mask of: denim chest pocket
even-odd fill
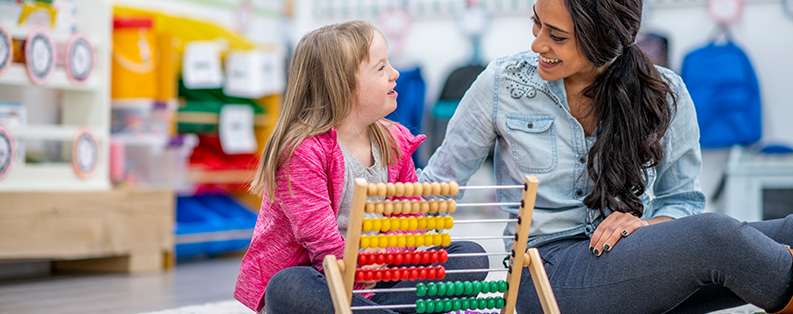
[[[533,115],[529,116],[509,115],[506,118],[507,129],[507,133],[512,155],[517,167],[522,171],[529,173],[546,173],[555,169],[557,165],[556,138],[554,123],[554,118],[550,115]]]

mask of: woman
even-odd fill
[[[495,173],[497,184],[522,184],[524,175],[536,175],[540,182],[528,246],[539,249],[562,313],[619,313],[706,312],[751,303],[770,311],[793,313],[791,270],[793,252],[785,246],[793,243],[793,218],[746,224],[720,214],[701,214],[705,201],[697,177],[702,167],[694,105],[680,77],[667,69],[653,66],[635,42],[641,22],[641,0],[539,0],[535,1],[532,51],[495,59],[467,91],[447,129],[445,140],[419,175],[419,181],[457,181],[464,185],[487,157],[489,150],[495,148]],[[525,271],[517,307],[519,313],[538,313],[540,306],[529,273]],[[519,191],[498,190],[498,201],[513,202],[520,198]],[[518,208],[501,207],[514,216]],[[506,227],[505,234],[514,234],[514,225]]]

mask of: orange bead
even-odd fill
[[[438,213],[446,213],[448,209],[448,202],[445,200],[438,200]]]
[[[419,196],[423,194],[423,184],[419,182],[416,182],[412,185],[414,185],[414,196]]]
[[[429,212],[432,213],[437,213],[439,208],[438,204],[438,200],[434,199],[432,199],[428,201],[429,205]]]
[[[386,184],[381,182],[382,183],[377,183],[377,196],[380,197],[385,197],[387,191]]]
[[[392,183],[387,183],[386,186],[387,191],[386,192],[387,197],[393,197],[395,194],[395,185]]]
[[[436,182],[434,182],[430,184],[432,185],[431,195],[440,195],[441,189],[440,183]]]
[[[375,210],[374,212],[379,215],[382,215],[384,211],[384,205],[382,202],[378,202],[376,203],[375,204]]]
[[[456,211],[457,205],[456,200],[452,199],[448,199],[447,201],[448,207],[447,212],[449,213],[453,213]]]
[[[425,214],[429,212],[430,210],[430,206],[428,202],[429,201],[424,200],[423,201],[419,201],[421,207],[420,209],[420,213]]]
[[[404,195],[405,191],[405,187],[404,183],[400,182],[398,182],[394,184],[395,188],[395,192],[394,196],[397,197],[401,197]]]
[[[403,213],[403,202],[402,202],[398,200],[393,202],[393,213],[394,215],[398,215]]]
[[[455,196],[458,194],[459,190],[459,185],[457,182],[453,181],[448,183],[450,188],[449,193],[450,196]]]
[[[414,193],[414,184],[412,183],[405,183],[404,186],[404,196],[409,197],[415,196]]]
[[[428,182],[426,182],[422,184],[422,194],[423,196],[427,196],[431,195],[432,191],[432,184]]]
[[[440,185],[440,194],[438,195],[444,195],[444,196],[449,194],[450,187],[448,182],[441,182]]]
[[[394,207],[392,202],[387,200],[388,201],[384,201],[384,207],[383,214],[386,215],[391,215],[394,211]]]
[[[373,202],[369,202],[367,201],[365,205],[365,212],[370,214],[374,213],[375,210],[375,206]]]
[[[411,207],[411,213],[413,214],[417,214],[421,212],[421,208],[420,201],[416,200],[412,200],[410,201]]]
[[[375,184],[369,184],[368,187],[367,192],[367,196],[372,197],[376,196],[377,194],[377,185]]]

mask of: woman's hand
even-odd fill
[[[610,251],[621,238],[628,236],[638,229],[647,225],[669,220],[673,218],[663,216],[654,218],[646,221],[627,213],[618,212],[614,212],[607,217],[597,228],[591,238],[590,243],[590,249],[597,257],[605,252]]]
[[[361,270],[374,270],[386,268],[386,264],[373,264],[371,265],[366,265],[360,266]],[[383,248],[366,248],[362,253],[373,253],[371,254],[379,253],[383,253],[387,251]],[[376,286],[377,282],[375,281],[364,281],[363,283],[365,284],[364,289],[372,289]]]

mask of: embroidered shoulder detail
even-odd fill
[[[530,99],[535,98],[538,91],[548,96],[549,98],[554,99],[550,90],[546,84],[536,75],[537,71],[536,60],[538,56],[529,56],[522,60],[516,60],[506,65],[504,69],[504,77],[510,84],[505,84],[513,99],[519,99],[525,96]]]

